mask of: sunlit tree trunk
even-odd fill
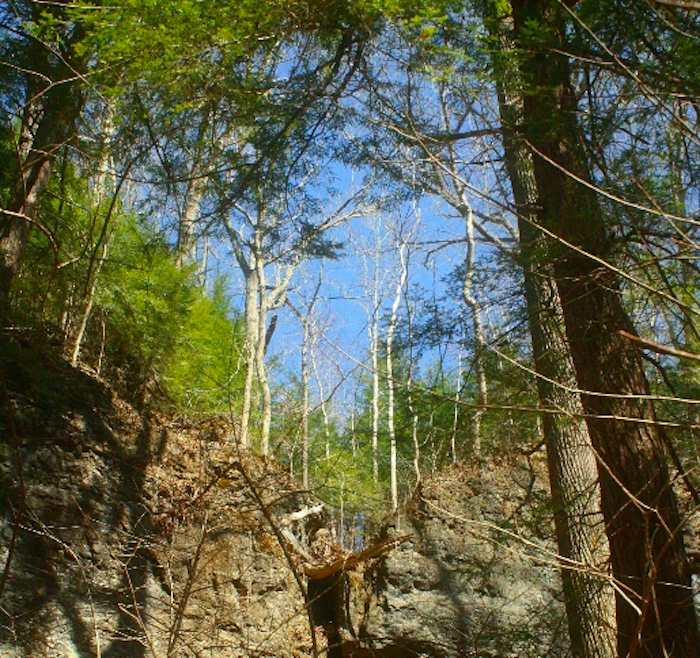
[[[379,465],[378,456],[379,452],[380,388],[379,357],[379,267],[380,255],[379,244],[377,244],[374,256],[372,288],[372,300],[369,315],[368,329],[370,349],[372,384],[372,419],[371,432],[372,454],[372,466],[373,480],[376,484],[379,480]]]
[[[309,433],[310,405],[310,372],[312,359],[311,352],[313,348],[315,330],[314,325],[315,320],[314,311],[322,283],[322,274],[320,274],[304,313],[292,306],[301,321],[302,327],[301,367],[302,405],[301,434],[302,472],[302,485],[304,489],[308,489],[310,484],[309,469],[309,461],[310,439]]]
[[[452,464],[456,464],[458,460],[457,453],[457,433],[459,425],[460,409],[462,402],[463,370],[463,349],[464,335],[462,335],[462,339],[460,340],[457,358],[456,387],[454,402],[454,406],[452,430],[450,440],[450,447],[452,460]]]
[[[689,571],[682,538],[682,526],[664,453],[663,430],[656,423],[640,353],[619,332],[635,333],[620,296],[618,275],[610,265],[611,246],[601,207],[593,191],[582,183],[590,180],[576,116],[576,100],[572,89],[566,47],[562,5],[552,0],[513,0],[514,32],[518,49],[526,54],[522,66],[524,85],[522,131],[533,152],[533,167],[537,193],[536,220],[552,239],[547,252],[551,259],[565,324],[592,444],[600,461],[601,498],[611,549],[613,574],[618,583],[617,606],[617,653],[621,656],[699,656],[700,650]]]
[[[100,272],[107,256],[109,244],[107,240],[104,243],[93,275],[93,279],[88,293],[86,305],[81,319],[81,323],[76,336],[73,349],[71,356],[71,364],[75,367],[78,363],[80,356],[82,345],[94,304],[96,295]]]
[[[411,425],[413,452],[413,466],[416,480],[414,481],[417,487],[422,480],[421,463],[421,449],[419,433],[419,426],[420,418],[416,406],[414,398],[414,373],[416,365],[414,351],[413,316],[413,311],[411,305],[407,283],[407,278],[404,282],[404,295],[406,299],[407,339],[409,346],[409,359],[406,386],[407,405],[411,419]]]
[[[553,270],[546,251],[546,242],[535,226],[537,218],[537,190],[532,157],[517,133],[523,122],[523,104],[522,87],[512,40],[512,21],[506,17],[493,16],[490,25],[499,42],[500,50],[493,58],[497,73],[500,111],[503,124],[506,168],[510,178],[517,210],[527,307],[536,368],[538,397],[546,412],[541,423],[547,450],[551,490],[554,506],[556,536],[560,554],[574,562],[576,566],[562,569],[565,602],[573,655],[582,658],[612,658],[615,654],[614,592],[598,572],[604,569],[609,553],[600,506],[597,466],[576,386],[575,374],[564,332],[563,314],[553,279]]]
[[[249,430],[252,408],[253,388],[255,373],[257,346],[259,335],[260,314],[259,299],[259,283],[257,277],[257,267],[252,267],[244,270],[245,286],[245,328],[244,349],[245,371],[240,427],[240,443],[243,448],[248,448]]]
[[[259,310],[258,321],[256,329],[257,333],[255,344],[255,368],[261,396],[261,432],[260,443],[262,455],[269,454],[269,444],[272,410],[272,401],[265,359],[267,347],[267,321],[270,303],[266,290],[267,286],[262,259],[258,257],[257,262],[258,274],[257,278],[259,289],[258,288]]]
[[[302,486],[305,490],[309,488],[309,424],[310,408],[309,387],[310,380],[309,371],[309,355],[311,330],[310,313],[310,308],[308,313],[302,318],[303,331],[303,335],[301,351],[301,368],[302,402],[301,437],[302,467]]]
[[[279,272],[275,283],[268,285],[265,269],[269,263],[265,260],[264,236],[267,228],[264,211],[262,209],[254,219],[246,214],[250,225],[254,226],[252,238],[249,243],[245,242],[240,232],[236,230],[228,218],[223,221],[230,239],[234,254],[245,281],[245,334],[244,349],[245,371],[240,437],[242,447],[248,447],[253,403],[253,389],[255,381],[259,385],[261,398],[260,449],[263,454],[268,454],[272,412],[272,400],[266,368],[265,359],[271,333],[267,323],[269,311],[279,308],[284,302],[287,290],[298,261],[288,264],[283,272]]]
[[[178,264],[182,267],[192,264],[196,261],[197,241],[197,234],[199,227],[198,221],[201,209],[201,205],[206,189],[206,178],[204,160],[206,146],[205,137],[210,127],[211,115],[204,116],[199,126],[195,150],[189,171],[187,184],[178,219],[176,253]]]
[[[462,296],[465,303],[471,312],[474,343],[474,367],[477,383],[477,405],[472,422],[472,443],[474,455],[481,456],[481,423],[488,400],[488,388],[485,370],[484,359],[486,348],[486,343],[483,326],[481,306],[474,292],[475,260],[476,243],[474,237],[474,222],[473,211],[463,190],[460,195],[462,201],[460,205],[461,213],[466,225],[466,245],[467,251],[464,263],[464,272],[462,286]]]
[[[102,217],[103,225],[100,239],[102,243],[95,246],[95,251],[99,248],[101,252],[99,256],[95,256],[96,263],[94,268],[88,268],[88,277],[92,273],[92,282],[88,281],[89,288],[79,329],[75,339],[71,356],[71,363],[75,367],[78,362],[84,338],[93,308],[96,295],[100,272],[106,260],[108,251],[111,234],[109,227],[113,206],[107,207],[106,200],[111,191],[109,181],[112,177],[113,168],[113,160],[111,156],[111,144],[114,127],[111,111],[107,109],[107,114],[104,121],[101,155],[94,184],[95,197],[92,205],[96,214]]]
[[[204,193],[203,184],[199,181],[192,181],[184,200],[178,223],[178,234],[176,250],[177,261],[181,268],[196,262],[196,229],[202,200]]]
[[[395,386],[393,368],[393,340],[398,318],[398,311],[401,301],[408,273],[408,267],[406,253],[407,247],[405,242],[401,242],[398,247],[400,266],[399,276],[396,283],[395,294],[387,327],[386,342],[387,398],[387,422],[390,445],[390,485],[392,505],[392,510],[397,511],[398,505],[397,447],[395,421]]]
[[[324,444],[326,461],[331,460],[331,421],[328,406],[328,401],[326,395],[324,382],[318,367],[318,363],[314,355],[312,359],[314,372],[319,392],[319,407],[323,418],[324,436],[325,440]]]

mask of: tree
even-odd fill
[[[399,272],[396,282],[394,297],[387,326],[385,347],[386,351],[387,407],[387,423],[390,445],[390,487],[393,512],[398,510],[397,448],[397,442],[395,420],[395,386],[393,360],[393,341],[398,319],[398,312],[404,293],[409,271],[410,244],[419,222],[418,217],[413,225],[404,236],[404,227],[399,225],[396,238],[399,260]]]
[[[574,563],[573,569],[562,568],[563,583],[569,630],[573,655],[584,657],[614,656],[614,613],[612,592],[595,572],[603,568],[610,553],[603,534],[596,461],[589,434],[584,422],[580,398],[576,392],[575,372],[564,333],[563,311],[555,288],[552,266],[546,257],[546,244],[537,228],[537,191],[532,158],[520,134],[524,122],[522,85],[512,39],[512,22],[491,4],[486,2],[486,22],[495,42],[493,58],[503,132],[505,165],[510,179],[517,210],[524,279],[524,289],[536,368],[538,396],[545,413],[543,420],[543,429],[547,450],[557,541],[560,554]]]
[[[3,105],[13,114],[2,123],[3,137],[12,144],[14,153],[7,167],[13,173],[8,177],[11,188],[4,206],[0,211],[0,321],[6,321],[9,316],[9,299],[11,284],[19,269],[31,227],[37,220],[37,209],[57,154],[74,137],[74,129],[82,106],[82,87],[85,59],[75,49],[83,34],[81,25],[69,19],[64,5],[45,5],[29,0],[15,3],[2,13],[2,57],[0,88],[4,96]]]
[[[565,23],[562,6],[549,0],[513,1],[514,38],[522,58],[524,89],[523,109],[529,120],[522,125],[522,136],[533,153],[533,165],[537,194],[537,227],[546,235],[555,278],[592,443],[599,460],[602,505],[611,547],[613,574],[617,583],[618,655],[672,655],[695,656],[700,652],[689,571],[680,530],[682,526],[667,466],[662,427],[657,425],[640,354],[619,332],[635,333],[620,296],[619,274],[611,262],[612,247],[603,209],[588,183],[591,178],[576,116],[576,103],[566,51]]]
[[[312,209],[302,200],[307,182],[303,180],[292,193],[293,200],[284,196],[276,196],[274,185],[256,190],[250,206],[239,203],[234,204],[231,215],[223,215],[222,220],[237,262],[245,281],[245,352],[246,374],[241,421],[241,445],[247,446],[252,397],[252,384],[255,376],[262,391],[262,411],[261,448],[264,455],[268,453],[272,403],[265,365],[265,356],[274,327],[268,324],[268,314],[284,304],[289,286],[296,269],[304,259],[312,257],[332,257],[339,246],[324,235],[359,212],[354,206],[360,195],[354,195],[343,202],[333,211],[313,223],[311,217],[303,217]],[[269,284],[267,271],[274,268],[274,283]],[[238,227],[233,222],[235,215],[241,220]]]
[[[303,312],[288,302],[301,321],[303,333],[301,351],[301,403],[302,407],[301,418],[302,481],[302,487],[307,490],[310,484],[309,475],[309,455],[310,441],[309,422],[311,413],[310,396],[310,380],[311,364],[314,360],[312,352],[314,346],[316,329],[315,325],[316,319],[314,312],[323,280],[323,270],[321,269],[318,278]]]

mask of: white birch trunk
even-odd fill
[[[245,372],[240,427],[240,445],[244,448],[248,448],[249,438],[249,430],[252,407],[253,386],[255,371],[259,322],[260,322],[259,303],[259,287],[257,279],[257,268],[253,267],[244,272],[245,282],[245,340],[244,344]]]
[[[407,244],[403,241],[399,247],[400,271],[396,286],[386,338],[387,398],[387,420],[390,443],[390,480],[392,507],[393,512],[398,509],[397,447],[395,421],[395,385],[393,373],[393,340],[398,318],[398,313],[407,277],[408,269],[406,255]]]
[[[303,338],[301,356],[302,403],[301,449],[302,453],[302,488],[308,491],[309,487],[309,417],[310,413],[309,394],[309,351],[310,327],[309,316],[304,317],[303,326]]]
[[[272,401],[265,361],[267,321],[269,302],[266,292],[266,285],[264,268],[262,264],[262,259],[258,257],[257,262],[258,278],[258,291],[259,307],[257,327],[257,339],[255,353],[255,369],[261,393],[261,413],[262,417],[260,442],[262,455],[269,455],[269,444],[272,410]]]
[[[375,255],[371,315],[368,329],[371,355],[372,389],[372,427],[371,431],[373,478],[374,483],[378,483],[379,477],[378,455],[379,451],[379,407],[380,387],[379,364],[379,277],[379,263],[380,255],[378,247]]]
[[[473,290],[473,283],[475,272],[475,256],[474,221],[472,208],[463,192],[462,196],[462,203],[459,208],[466,225],[466,241],[467,251],[464,266],[465,270],[462,288],[462,296],[472,315],[472,327],[474,338],[474,369],[477,381],[477,406],[472,423],[473,441],[473,452],[477,457],[481,455],[481,423],[488,400],[488,388],[484,365],[484,357],[486,346],[483,327],[481,306]]]

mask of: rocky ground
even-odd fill
[[[140,412],[119,398],[105,383],[57,358],[11,340],[0,347],[0,655],[10,658],[49,656],[149,657],[202,656],[233,657],[325,655],[328,646],[323,628],[310,623],[300,560],[280,535],[281,521],[293,512],[319,503],[296,489],[277,464],[235,448],[234,429],[229,418],[176,419]],[[567,654],[558,574],[548,551],[552,550],[547,491],[539,458],[521,455],[507,460],[461,464],[425,483],[403,510],[385,523],[382,536],[399,538],[398,547],[382,558],[367,561],[341,579],[337,620],[339,645],[329,656],[555,656]],[[307,521],[291,527],[302,544],[307,540],[309,525]]]

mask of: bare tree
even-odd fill
[[[350,196],[328,215],[314,225],[301,217],[301,212],[290,215],[286,214],[289,207],[286,199],[266,198],[265,191],[260,189],[257,203],[251,210],[238,203],[233,206],[231,214],[223,217],[223,223],[230,241],[235,258],[245,282],[245,375],[240,442],[245,448],[248,444],[254,381],[260,386],[262,401],[262,417],[260,443],[263,454],[268,454],[272,407],[272,401],[265,363],[265,355],[277,320],[268,323],[268,314],[284,305],[293,274],[304,259],[320,255],[329,255],[327,245],[323,242],[325,234],[357,214],[362,192]],[[302,184],[296,189],[301,194],[303,188]],[[238,226],[234,225],[234,217],[239,220]],[[268,271],[273,273],[270,282]]]
[[[319,294],[323,279],[323,270],[321,269],[318,278],[303,312],[295,306],[288,302],[302,323],[301,372],[302,397],[301,430],[302,474],[302,485],[304,489],[308,489],[310,485],[309,470],[309,451],[310,447],[309,420],[311,412],[310,395],[310,373],[315,334],[315,319],[314,310],[319,298]]]
[[[398,320],[398,312],[405,290],[408,277],[409,247],[414,233],[418,225],[418,218],[414,224],[404,236],[401,226],[397,227],[396,244],[399,260],[399,268],[398,273],[395,277],[396,281],[394,296],[386,331],[386,368],[387,390],[387,423],[390,445],[390,487],[393,512],[398,509],[397,445],[395,421],[395,386],[393,362],[393,340]]]

